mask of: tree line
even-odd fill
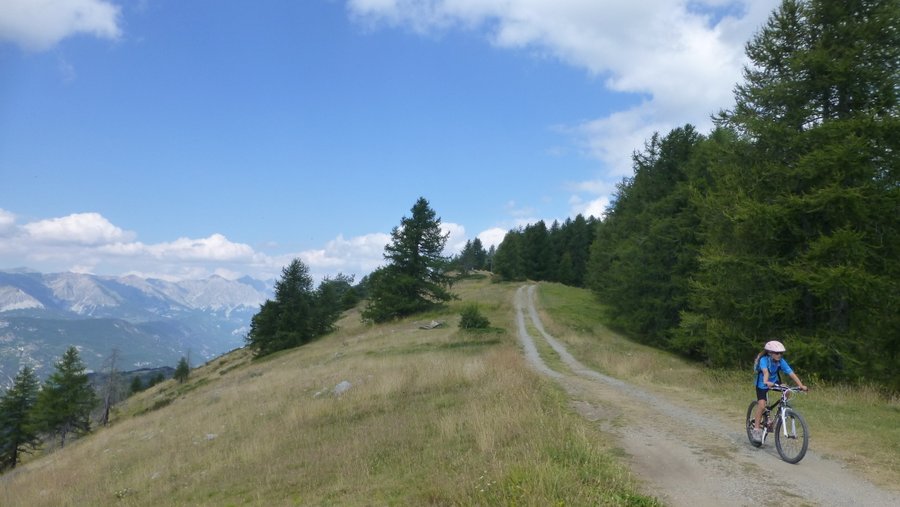
[[[70,347],[56,364],[55,370],[42,385],[33,370],[27,365],[18,372],[11,388],[0,397],[0,471],[9,468],[14,468],[21,459],[22,453],[28,453],[39,447],[43,435],[59,437],[60,446],[64,446],[69,435],[86,433],[90,428],[90,414],[99,401],[88,380],[84,366],[75,347]]]
[[[362,319],[372,322],[383,322],[430,309],[454,298],[450,291],[451,279],[448,273],[450,259],[442,254],[449,234],[441,233],[441,220],[424,197],[420,197],[411,209],[411,216],[402,218],[399,226],[393,228],[390,243],[385,246],[384,258],[388,263],[366,276],[357,285],[353,285],[354,276],[338,275],[335,279],[325,278],[315,290],[308,268],[300,259],[294,259],[282,272],[282,277],[276,281],[274,299],[266,301],[251,321],[251,328],[244,340],[257,358],[306,344],[332,331],[341,314],[365,298],[366,304],[361,313]]]
[[[745,47],[750,61],[735,92],[735,107],[714,117],[714,130],[702,136],[690,124],[653,137],[633,157],[633,176],[622,180],[603,219],[594,223],[582,278],[578,278],[576,255],[584,254],[583,244],[563,246],[541,222],[507,234],[494,257],[495,272],[509,279],[555,280],[589,287],[608,307],[616,325],[641,340],[719,366],[745,366],[767,339],[784,340],[793,361],[822,378],[836,381],[875,382],[900,391],[900,111],[900,5],[894,0],[785,0]],[[562,255],[572,256],[572,280],[561,280]]]
[[[92,415],[99,407],[100,415],[96,417],[101,425],[108,424],[110,408],[119,399],[116,393],[118,380],[115,362],[118,353],[114,350],[110,359],[110,368],[104,385],[95,389],[75,346],[68,348],[57,362],[51,374],[42,384],[33,369],[27,365],[20,369],[9,388],[0,397],[0,471],[15,468],[25,454],[32,453],[49,441],[57,439],[61,448],[73,437],[81,436],[91,431]],[[190,376],[190,368],[186,358],[182,357],[175,370],[174,378],[182,384]],[[136,375],[137,385],[132,383],[131,393],[145,389]],[[164,381],[161,373],[150,381],[150,385]]]

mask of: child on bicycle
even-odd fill
[[[760,443],[762,439],[762,432],[760,427],[761,419],[766,407],[768,390],[779,383],[780,375],[782,371],[788,375],[801,390],[805,391],[809,390],[800,380],[783,356],[786,349],[781,342],[772,340],[766,343],[763,351],[758,354],[755,361],[754,368],[758,373],[756,383],[757,403],[758,407],[752,432],[753,439]]]

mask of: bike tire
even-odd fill
[[[802,460],[806,453],[808,448],[809,435],[808,426],[802,415],[792,409],[786,409],[784,416],[784,420],[777,418],[774,430],[776,447],[779,454],[784,461],[791,464],[795,464]],[[785,435],[782,426],[786,426],[788,435]]]
[[[757,407],[757,402],[755,401],[750,404],[747,412],[746,425],[746,430],[748,439],[754,447],[762,447],[762,442],[758,442],[753,439],[752,435],[752,431],[754,426],[755,418],[755,411]]]

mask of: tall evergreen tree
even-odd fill
[[[654,134],[644,151],[634,155],[634,176],[622,182],[606,219],[600,226],[604,233],[598,237],[598,244],[593,250],[591,288],[612,308],[617,324],[649,343],[667,345],[672,330],[678,325],[680,312],[686,309],[689,278],[694,269],[700,240],[697,234],[697,214],[689,202],[690,162],[701,137],[690,125],[671,131],[664,139]]]
[[[477,237],[472,240],[471,246],[473,262],[473,269],[477,270],[481,270],[485,269],[487,261],[487,252],[484,247],[482,241]]]
[[[694,308],[682,325],[682,338],[695,342],[700,354],[718,363],[735,363],[751,354],[761,341],[773,336],[784,338],[793,355],[804,367],[828,378],[882,380],[900,388],[900,312],[900,189],[900,104],[900,6],[896,0],[786,0],[746,47],[752,65],[745,70],[745,82],[736,88],[736,108],[723,114],[719,124],[738,133],[731,164],[711,166],[712,188],[699,200],[707,242],[702,251],[692,299]]]
[[[469,271],[485,269],[486,266],[487,254],[480,239],[476,238],[473,240],[468,240],[459,255],[455,260],[454,264],[455,268],[459,270],[461,274],[467,274]]]
[[[492,260],[493,266],[493,271],[503,279],[516,281],[525,279],[527,271],[525,258],[524,235],[521,230],[511,230],[506,233],[503,240],[497,248]]]
[[[174,372],[174,378],[178,383],[182,383],[186,382],[190,375],[190,367],[186,357],[182,356],[177,365]]]
[[[524,250],[526,277],[533,280],[553,280],[555,273],[556,259],[554,255],[554,250],[551,244],[549,232],[544,221],[540,220],[534,224],[530,224],[524,228],[523,246]]]
[[[14,468],[20,460],[23,452],[29,452],[37,447],[40,441],[33,419],[33,409],[36,403],[39,389],[39,382],[33,370],[29,366],[24,366],[15,377],[12,387],[0,397],[0,471],[9,468]]]
[[[86,374],[84,365],[75,346],[69,347],[55,366],[55,370],[44,383],[38,395],[34,410],[38,427],[45,432],[55,434],[60,438],[60,445],[64,447],[67,437],[71,434],[82,434],[90,431],[90,415],[98,400]]]
[[[313,321],[313,332],[317,336],[331,332],[336,328],[335,324],[343,311],[350,308],[356,304],[355,292],[352,285],[354,277],[340,273],[333,277],[325,277],[319,285],[314,294]]]
[[[441,233],[441,221],[424,197],[420,197],[411,209],[411,216],[402,218],[400,226],[394,228],[391,234],[392,240],[385,248],[384,258],[390,263],[371,274],[368,281],[369,301],[363,312],[363,318],[376,322],[381,322],[419,312],[441,304],[453,298],[449,291],[450,279],[446,274],[447,258],[442,254],[449,234]]]
[[[300,259],[295,259],[282,270],[282,277],[275,283],[275,299],[266,301],[251,321],[250,331],[244,340],[258,358],[278,351],[300,346],[310,342],[315,338],[333,330],[334,324],[343,310],[342,296],[349,285],[348,278],[340,274],[336,279],[325,278],[317,290],[313,290],[313,281],[308,268]]]

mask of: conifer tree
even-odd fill
[[[283,268],[281,278],[275,284],[275,300],[268,300],[261,306],[260,311],[251,318],[251,327],[246,339],[248,346],[259,356],[302,345],[310,341],[314,337],[313,308],[314,304],[313,283],[307,266],[299,259],[294,259],[289,265]]]
[[[33,409],[36,403],[39,389],[39,382],[33,370],[28,366],[24,366],[16,376],[12,386],[0,399],[0,471],[9,468],[14,468],[20,460],[21,453],[31,451],[39,445],[40,440],[33,421]]]
[[[69,347],[55,366],[55,370],[45,382],[38,395],[34,411],[38,427],[44,432],[59,435],[60,445],[64,447],[67,437],[71,434],[82,434],[90,431],[90,415],[98,400],[85,372],[85,367],[79,355],[75,346]]]
[[[317,289],[313,291],[313,281],[308,268],[300,259],[295,259],[282,270],[282,278],[275,283],[275,299],[266,301],[260,308],[259,312],[251,318],[251,328],[244,341],[257,357],[303,345],[322,335],[334,330],[334,325],[343,310],[356,304],[356,290],[352,285],[353,277],[339,274],[334,278],[327,277],[322,281]]]
[[[654,134],[643,151],[634,155],[634,176],[622,182],[606,219],[599,227],[604,233],[593,251],[591,288],[612,308],[616,323],[646,342],[666,346],[671,331],[678,326],[680,312],[686,309],[690,275],[696,268],[697,251],[700,241],[696,233],[697,212],[690,204],[688,187],[690,160],[701,139],[691,125],[672,130],[664,139]]]
[[[143,390],[144,386],[139,376],[134,376],[131,381],[130,386],[130,394],[134,394]]]
[[[363,318],[377,323],[423,311],[448,301],[454,297],[449,291],[450,279],[446,273],[448,259],[442,254],[449,234],[441,233],[441,221],[424,197],[420,197],[411,209],[411,217],[402,217],[401,224],[393,229],[391,234],[392,240],[385,248],[384,257],[389,263],[371,274],[368,279],[369,301],[363,312]]]
[[[182,356],[177,365],[174,372],[174,377],[177,382],[182,383],[186,382],[190,375],[190,367],[186,358],[187,357]]]
[[[692,297],[694,310],[687,315],[680,334],[714,362],[735,364],[753,352],[768,337],[784,338],[794,357],[804,368],[834,379],[880,379],[900,385],[900,311],[900,212],[900,56],[900,9],[896,0],[785,0],[746,48],[752,64],[744,71],[745,82],[736,89],[736,108],[721,115],[720,127],[734,130],[740,138],[732,147],[731,163],[710,165],[712,186],[700,201],[705,239]]]
[[[521,230],[515,229],[507,232],[503,240],[497,248],[492,260],[493,264],[493,272],[506,280],[516,281],[525,279],[527,275],[527,271],[525,257],[524,234]]]

